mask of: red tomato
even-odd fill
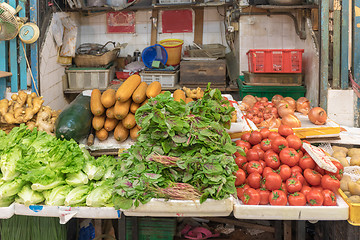
[[[303,175],[299,172],[294,172],[296,173],[292,173],[291,178],[295,178],[300,181],[301,184],[303,185],[305,183],[305,179]]]
[[[248,175],[247,171],[247,167],[248,163],[247,161],[245,164],[243,164],[242,168]]]
[[[301,190],[301,194],[302,193],[306,196],[308,193],[312,188],[308,186],[303,186]]]
[[[265,161],[266,165],[267,166],[273,169],[278,169],[280,165],[280,163],[279,156],[275,153],[271,154],[270,156],[270,154],[265,157]]]
[[[343,166],[340,162],[336,161],[332,161],[333,164],[337,167],[337,171],[336,173],[332,173],[332,172],[325,171],[326,173],[331,175],[335,175],[335,177],[339,180],[341,180],[343,176],[344,171],[344,167]]]
[[[306,196],[307,202],[312,206],[322,206],[323,204],[324,198],[321,192],[317,191],[312,189],[313,190],[310,190]]]
[[[236,141],[235,142],[236,146],[245,147],[249,149],[251,148],[251,144],[249,142],[242,140],[238,140]]]
[[[308,168],[309,169],[314,169],[316,165],[315,161],[310,157],[306,156],[302,156],[304,157],[300,158],[299,162],[299,166],[304,170]]]
[[[303,153],[301,150],[297,150],[298,155],[299,153],[300,160],[302,158],[304,154]]]
[[[271,131],[268,136],[269,139],[272,140],[281,135],[277,132],[275,132]]]
[[[270,191],[269,191],[265,188],[260,188],[255,190],[260,194],[260,200],[259,204],[262,205],[267,205],[269,203],[269,199]]]
[[[283,181],[286,181],[291,175],[291,170],[289,166],[287,165],[282,165],[279,167],[280,171],[279,173]]]
[[[235,182],[235,186],[238,186],[244,184],[246,179],[246,174],[244,170],[240,169],[238,169],[235,174],[236,178]]]
[[[241,186],[237,187],[236,186],[237,194],[238,198],[241,199],[245,190],[251,187],[247,184],[242,184]]]
[[[272,149],[268,150],[264,153],[264,157],[265,159],[267,155],[270,155],[275,153],[276,154]]]
[[[321,178],[322,178],[321,174],[320,174],[314,170],[310,169],[305,169],[304,171],[304,175],[305,179],[310,185],[315,186],[319,186],[321,183]]]
[[[317,191],[321,193],[324,189],[322,188],[324,187],[318,186],[314,186],[312,187],[311,188],[311,189]]]
[[[250,144],[255,145],[260,143],[262,139],[262,136],[260,132],[258,131],[253,131],[250,135],[249,142]]]
[[[325,175],[325,170],[321,168],[316,164],[315,168],[313,169],[322,175]]]
[[[260,132],[262,136],[263,139],[267,138],[269,136],[270,132],[271,131],[267,128],[264,128],[260,130]]]
[[[291,166],[291,170],[292,174],[295,174],[297,172],[302,173],[303,171],[303,169],[297,165],[292,167]]]
[[[248,151],[248,148],[244,147],[238,147],[237,146],[238,150],[234,153],[236,157],[241,156],[245,156]],[[240,149],[239,151],[239,148],[243,150],[241,151]]]
[[[246,153],[246,157],[248,162],[252,161],[256,161],[260,160],[259,152],[255,149],[251,149]]]
[[[262,174],[264,178],[265,178],[268,173],[270,173],[274,172],[272,168],[268,167],[265,167]]]
[[[261,148],[262,150],[266,152],[267,151],[271,149],[272,149],[271,144],[271,140],[269,139],[263,139],[261,143],[260,142]]]
[[[249,188],[245,190],[241,199],[244,204],[249,205],[259,205],[260,201],[260,195],[256,190],[252,188]]]
[[[300,181],[298,179],[294,178],[290,178],[286,180],[286,184],[287,190],[289,193],[292,193],[300,191],[302,189],[302,185]]]
[[[241,140],[248,141],[249,141],[250,135],[252,133],[249,132],[244,133],[241,137]]]
[[[288,148],[286,148],[282,149],[279,155],[280,161],[284,164],[288,165],[290,167],[296,166],[299,161],[299,156],[295,149],[286,147]]]
[[[294,134],[293,129],[287,125],[281,124],[278,129],[278,133],[282,136],[286,137],[290,135]]]
[[[256,172],[254,172],[250,174],[249,175],[247,178],[247,183],[250,187],[255,189],[260,188],[260,183],[262,178],[260,174]]]
[[[265,185],[266,189],[271,190],[269,191],[276,190],[277,190],[281,188],[282,180],[279,174],[272,172],[274,173],[268,173],[265,178]]]
[[[276,153],[280,153],[281,150],[289,146],[288,145],[288,144],[285,138],[280,136],[272,140],[272,148]]]
[[[270,205],[276,205],[285,206],[287,203],[287,197],[285,193],[283,191],[279,190],[273,190],[269,196],[269,199]]]
[[[254,172],[259,172],[257,173],[262,174],[263,170],[263,168],[260,162],[258,161],[252,161],[248,162],[248,164],[246,168],[248,174],[250,174]]]
[[[330,190],[326,189],[322,191],[322,196],[323,194],[324,200],[323,205],[326,206],[336,206],[337,204],[335,193]]]
[[[285,183],[283,181],[281,187],[279,190],[283,191],[286,195],[287,197],[288,193],[287,188]]]
[[[294,193],[289,195],[288,197],[288,201],[290,206],[305,206],[306,204],[306,198],[304,194],[300,192],[296,192]]]
[[[252,145],[252,149],[258,150],[262,150],[261,147],[260,143],[258,144],[257,144],[253,146]]]
[[[286,138],[287,141],[290,148],[295,148],[293,149],[297,150],[301,149],[302,145],[302,141],[301,140],[298,136],[294,135],[288,135]]]
[[[237,167],[242,168],[243,165],[247,162],[247,158],[243,156],[240,156],[235,158],[235,163],[239,166]]]
[[[333,175],[329,175],[327,174],[323,176],[321,180],[321,185],[324,189],[328,189],[334,192],[337,192],[340,187],[340,181]]]
[[[259,160],[260,163],[263,168],[263,170],[266,166],[266,165],[265,161],[261,160]]]
[[[264,159],[264,151],[260,148],[255,150],[259,153],[258,154],[261,161],[262,160]]]

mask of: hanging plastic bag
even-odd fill
[[[63,44],[60,52],[60,56],[69,57],[75,57],[76,47],[77,34],[78,28],[76,23],[70,17],[66,17],[61,19],[64,29]]]

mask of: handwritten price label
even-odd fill
[[[320,168],[324,169],[330,172],[335,173],[337,172],[337,167],[332,163],[331,159],[327,156],[323,150],[315,146],[305,143],[303,143],[303,147],[309,155],[310,155]]]

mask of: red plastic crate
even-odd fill
[[[254,73],[302,73],[302,53],[305,51],[302,49],[252,49],[247,52],[248,60],[249,72]]]

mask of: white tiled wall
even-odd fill
[[[252,16],[241,16],[239,22],[239,43],[240,47],[239,51],[240,61],[240,71],[248,71],[248,62],[246,53],[251,49],[304,49],[305,45],[305,41],[301,40],[296,34],[293,21],[289,16]]]
[[[151,15],[151,11],[137,11],[135,16],[136,20],[136,33],[132,34],[108,33],[106,31],[106,13],[100,13],[96,15],[85,16],[81,17],[80,24],[78,46],[82,43],[92,42],[103,44],[110,40],[122,43],[128,43],[127,47],[121,51],[120,55],[125,56],[128,54],[132,55],[135,50],[137,49],[141,51],[150,45],[151,37],[151,23],[150,19]],[[226,45],[224,33],[223,17],[219,16],[224,14],[221,8],[218,13],[217,8],[205,8],[204,13],[203,43],[219,43]],[[158,22],[158,41],[169,38],[174,38],[183,39],[185,45],[192,44],[194,37],[194,33],[181,33],[163,34],[162,31],[161,10],[160,12]],[[193,12],[193,21],[194,23],[195,16]]]
[[[45,34],[45,39],[43,44],[40,49],[40,93],[43,97],[44,101],[44,105],[47,105],[54,109],[59,110],[63,109],[67,104],[63,94],[62,77],[65,73],[65,67],[57,63],[57,48],[54,41],[53,36],[50,26]]]

